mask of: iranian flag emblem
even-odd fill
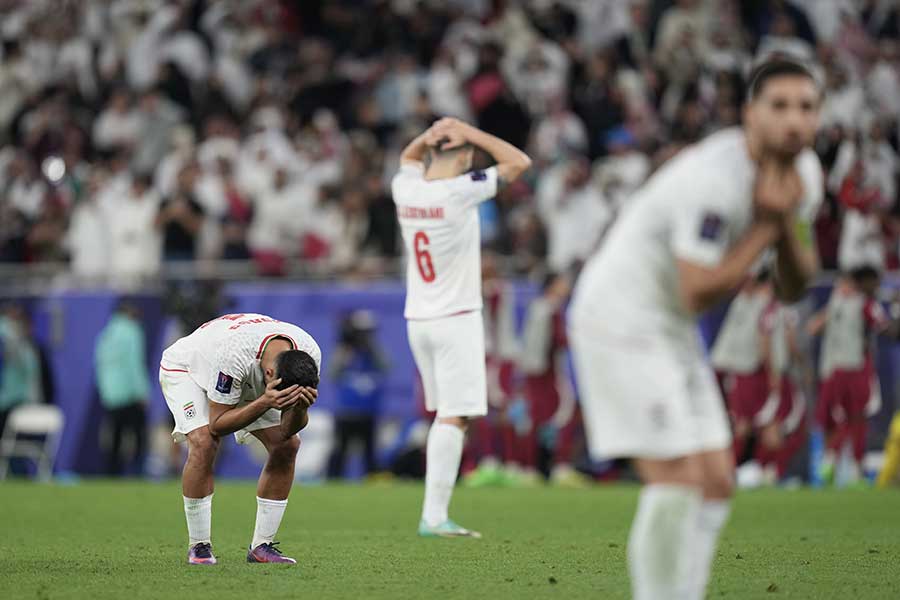
[[[191,419],[195,417],[195,410],[193,401],[185,404],[183,408],[186,419]]]

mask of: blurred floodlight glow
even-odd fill
[[[52,183],[57,183],[65,176],[66,170],[65,162],[59,156],[48,156],[42,163],[42,171],[45,177]]]

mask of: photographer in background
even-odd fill
[[[377,325],[371,312],[358,309],[346,316],[341,323],[339,344],[333,355],[330,375],[336,384],[335,429],[335,445],[329,464],[329,478],[340,478],[344,472],[347,449],[351,443],[358,441],[363,445],[365,476],[378,470],[375,457],[375,434],[376,420],[383,392],[384,380],[389,367],[384,355],[373,338],[373,333]]]

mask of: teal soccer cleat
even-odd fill
[[[464,528],[453,521],[449,519],[436,526],[428,526],[424,519],[419,522],[418,535],[422,537],[443,537],[447,538],[458,537],[465,537],[479,539],[482,537],[481,533]]]

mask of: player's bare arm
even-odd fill
[[[272,380],[267,386],[264,394],[252,402],[241,407],[210,401],[210,411],[209,428],[212,435],[223,436],[235,432],[251,424],[271,408],[282,410],[295,406],[301,399],[306,397],[306,388],[294,385],[282,390],[277,389],[280,379]]]
[[[794,215],[789,215],[782,221],[782,235],[776,246],[777,258],[775,268],[775,290],[779,298],[787,302],[795,302],[800,300],[803,296],[807,287],[819,269],[819,263],[814,242],[811,225],[797,220]]]
[[[793,167],[786,170],[773,161],[767,161],[761,164],[754,191],[755,218],[749,229],[716,267],[708,268],[683,260],[677,260],[682,301],[691,312],[700,313],[714,306],[731,294],[742,284],[752,266],[765,250],[778,242],[784,231],[784,223],[797,207],[803,189]]]
[[[730,295],[744,282],[751,267],[765,250],[777,241],[779,233],[778,223],[767,221],[759,221],[752,224],[745,234],[728,253],[720,264],[711,268],[680,259],[676,261],[679,279],[679,288],[682,302],[691,312],[699,314],[711,308]]]
[[[401,153],[400,160],[400,164],[418,163],[422,162],[430,146],[437,143],[431,128],[415,138],[405,147]]]
[[[825,327],[827,322],[827,307],[821,310],[810,317],[806,325],[806,334],[812,337],[815,337],[821,334]]]
[[[532,162],[529,156],[513,145],[499,138],[457,119],[451,118],[443,118],[435,123],[429,131],[435,137],[448,140],[442,144],[442,149],[450,149],[469,143],[485,151],[495,160],[498,174],[500,181],[507,184],[516,180],[531,166]]]

